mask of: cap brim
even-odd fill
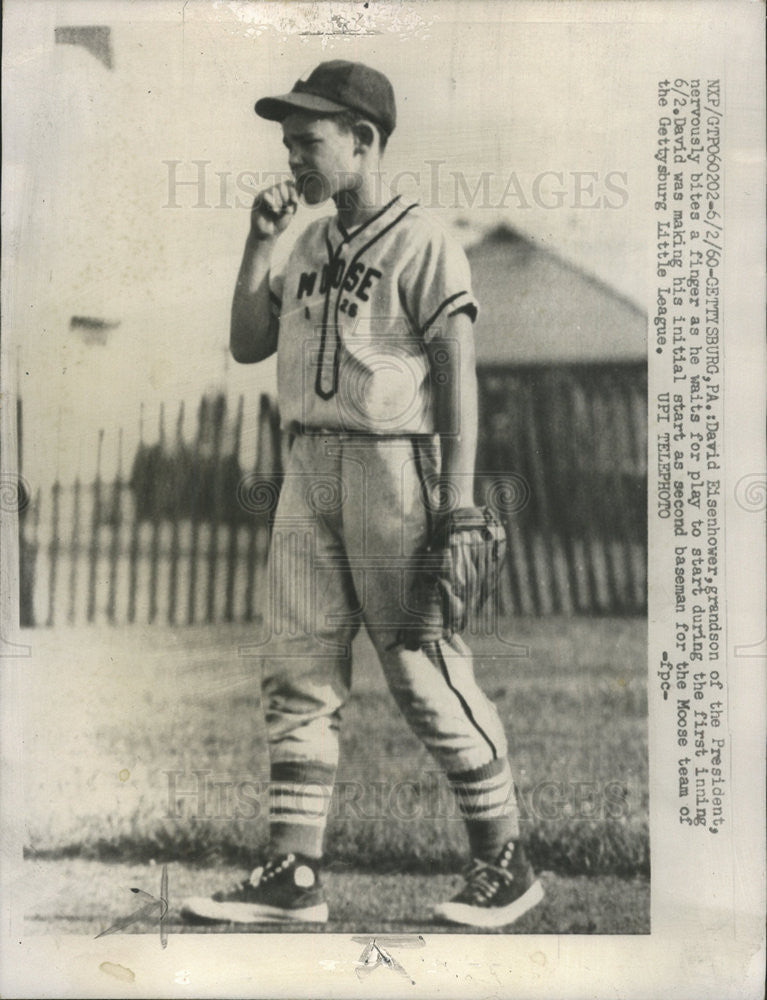
[[[254,107],[257,114],[267,120],[280,122],[286,117],[297,110],[320,113],[336,113],[347,110],[346,106],[312,94],[292,92],[281,96],[263,98],[257,101]]]

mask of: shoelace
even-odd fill
[[[479,899],[490,900],[498,890],[500,883],[505,882],[509,884],[513,883],[515,877],[506,869],[475,859],[467,870],[465,878],[467,882],[466,890]]]
[[[245,881],[254,888],[271,879],[292,865],[295,861],[295,855],[289,854],[278,863],[274,861],[269,861],[266,865],[257,867]]]
[[[224,890],[221,895],[229,895],[241,892],[249,888],[255,888],[274,877],[295,862],[295,856],[291,854],[282,859],[279,863],[275,861],[268,861],[265,865],[255,868],[247,878],[238,882],[230,884],[229,888]]]

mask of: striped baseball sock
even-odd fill
[[[323,856],[323,841],[335,776],[335,767],[319,762],[301,761],[272,762],[269,799],[270,849],[271,854],[295,853],[318,859]]]
[[[503,847],[508,841],[519,837],[519,817],[514,784],[509,763],[505,757],[469,771],[448,774],[448,780],[467,828],[472,857],[491,862],[495,860]]]

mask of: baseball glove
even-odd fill
[[[493,510],[488,507],[461,508],[443,515],[438,519],[426,550],[419,554],[410,597],[410,609],[417,621],[402,632],[401,637],[407,649],[415,649],[441,638],[449,639],[454,633],[464,631],[471,617],[476,617],[489,600],[494,599],[498,584],[499,573],[505,559],[507,542],[504,527]]]

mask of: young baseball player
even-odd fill
[[[394,93],[386,76],[364,65],[339,60],[322,63],[287,94],[257,101],[258,116],[281,124],[292,177],[257,195],[232,307],[231,351],[238,362],[255,363],[277,352],[279,403],[283,428],[293,436],[273,528],[270,556],[269,642],[264,654],[262,690],[270,757],[270,840],[267,856],[237,890],[185,901],[183,912],[191,918],[238,923],[323,922],[329,915],[320,878],[325,824],[337,766],[341,710],[351,687],[351,640],[364,623],[393,696],[410,726],[445,772],[465,820],[472,860],[459,894],[435,907],[436,919],[484,927],[506,926],[536,904],[544,895],[520,845],[516,801],[502,722],[475,680],[470,651],[459,635],[444,629],[439,607],[424,607],[414,592],[416,558],[428,545],[442,504],[460,510],[472,508],[477,415],[472,323],[477,313],[466,255],[419,205],[391,195],[381,180],[380,159],[396,121]],[[333,198],[337,214],[314,221],[298,238],[283,269],[272,268],[274,245],[292,221],[300,197],[311,206]]]

